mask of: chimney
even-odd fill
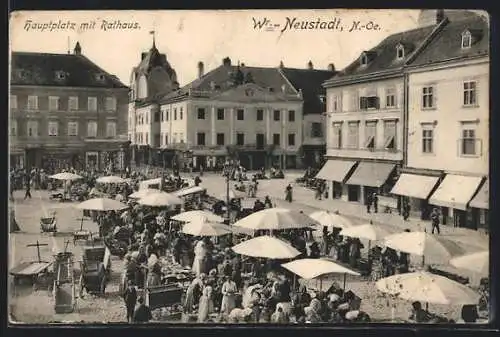
[[[240,65],[242,68],[245,67],[245,63],[241,63],[241,65]]]
[[[442,22],[445,18],[445,16],[444,9],[438,9],[436,12],[436,24],[438,24]]]
[[[201,62],[198,62],[198,78],[201,78],[204,74],[204,66],[203,62],[199,61]]]
[[[147,55],[149,53],[145,52],[142,52],[141,55],[141,60],[145,60],[144,59]]]
[[[74,55],[81,55],[81,46],[78,41],[77,41],[73,51]]]
[[[328,66],[328,71],[333,72],[335,72],[335,67],[333,63],[330,63]]]
[[[309,61],[307,65],[307,67],[309,70],[313,70],[314,69],[312,61]]]
[[[223,64],[226,68],[227,67],[231,66],[231,59],[228,57],[227,57],[223,59]]]

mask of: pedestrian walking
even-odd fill
[[[138,308],[136,309],[134,314],[133,321],[137,323],[145,323],[149,322],[152,318],[151,309],[144,303],[144,299],[141,295],[137,300],[139,304]]]
[[[432,230],[432,234],[434,234],[434,230],[436,229],[437,230],[437,234],[440,234],[440,226],[439,228],[440,222],[440,216],[439,212],[437,208],[434,208],[432,211],[431,216]]]
[[[372,197],[372,195],[368,194],[367,193],[365,202],[367,209],[367,213],[371,213]]]
[[[286,188],[286,196],[285,200],[289,202],[290,203],[291,203],[293,199],[292,196],[292,187],[289,183],[288,186]]]
[[[32,197],[30,192],[31,186],[31,181],[29,173],[27,173],[26,176],[25,181],[26,179],[25,184],[26,191],[25,193],[24,200],[26,200],[29,196],[30,200]]]
[[[372,198],[373,208],[374,206],[374,212],[377,213],[378,213],[378,195],[377,193],[373,193]]]
[[[132,322],[134,318],[134,312],[137,301],[137,293],[136,289],[133,284],[133,282],[130,278],[128,281],[128,285],[123,294],[123,298],[125,302],[127,319],[127,322],[132,323]]]

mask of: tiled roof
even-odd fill
[[[362,65],[359,58],[354,61],[342,71],[335,75],[331,80],[341,79],[376,73],[381,71],[385,71],[393,69],[401,68],[406,60],[410,57],[411,53],[422,44],[434,29],[436,25],[423,27],[399,33],[391,35],[386,38],[375,47],[366,52],[370,53],[369,61],[366,65]],[[403,59],[397,60],[397,46],[399,43],[406,47]]]
[[[22,52],[12,52],[11,65],[11,85],[18,85],[62,86],[79,87],[121,88],[128,88],[117,77],[109,74],[83,55],[69,54],[56,54],[44,53]]]
[[[315,114],[321,113],[326,110],[325,104],[319,97],[326,94],[326,90],[322,85],[324,81],[334,76],[335,72],[320,70],[286,68],[282,68],[281,71],[286,78],[294,87],[297,91],[301,88],[304,102],[303,109],[303,114]]]
[[[449,22],[421,53],[416,57],[414,61],[410,63],[410,66],[417,66],[445,61],[447,60],[465,58],[489,54],[489,28],[486,19],[477,15],[472,17],[469,16],[464,18]],[[472,36],[472,44],[470,48],[461,49],[462,39],[462,33],[468,29]]]

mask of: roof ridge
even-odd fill
[[[439,34],[443,29],[446,26],[450,23],[450,20],[446,16],[428,35],[422,42],[411,54],[404,63],[405,66],[409,64],[415,60],[415,59]]]

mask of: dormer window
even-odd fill
[[[366,53],[364,53],[361,55],[360,62],[362,66],[364,66],[368,64],[368,57]]]
[[[56,74],[56,79],[58,80],[62,80],[66,79],[66,73],[63,71],[57,71]]]
[[[470,31],[467,30],[462,33],[462,40],[461,45],[462,49],[470,48],[472,43],[472,36],[470,32]]]
[[[404,46],[400,44],[398,44],[396,48],[397,58],[398,60],[403,59],[405,54],[404,51]]]
[[[324,95],[319,95],[319,99],[321,102],[321,103],[325,104],[326,102],[326,96]]]
[[[105,80],[105,75],[103,74],[96,74],[96,80],[101,82]]]

